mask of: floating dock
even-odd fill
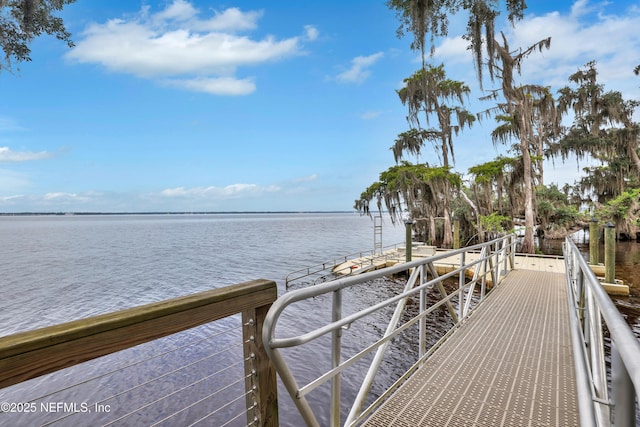
[[[332,272],[338,275],[354,275],[395,265],[406,262],[406,250],[403,246],[376,254],[348,260],[335,266]],[[514,269],[520,269],[561,273],[565,272],[564,258],[560,255],[516,254]],[[412,247],[412,260],[448,253],[450,251],[433,246],[415,243]],[[434,264],[436,270],[439,275],[445,274],[456,269],[460,266],[460,258],[457,254],[442,259]],[[611,295],[629,295],[629,286],[624,284],[621,280],[617,280],[614,284],[602,282],[603,288]],[[591,266],[598,277],[604,275],[604,265]],[[466,261],[471,261],[480,254],[468,253]],[[469,269],[466,273],[469,278],[473,277],[474,271]],[[488,282],[490,286],[490,277],[487,277]]]

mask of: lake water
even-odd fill
[[[284,293],[284,277],[291,271],[349,254],[374,249],[373,223],[370,218],[351,213],[319,214],[297,214],[138,215],[126,216],[34,216],[0,217],[0,272],[2,291],[0,302],[0,336],[51,325],[260,278],[277,280],[280,295]],[[109,406],[111,419],[116,411],[128,414],[130,403],[135,401],[138,407],[147,404],[131,394],[120,392],[132,387],[142,372],[198,362],[200,371],[211,369],[242,353],[238,347],[207,361],[202,361],[202,354],[219,350],[222,342],[236,343],[241,329],[230,321],[219,325],[202,327],[179,338],[169,338],[152,345],[141,346],[78,368],[67,370],[0,391],[0,402],[35,400],[39,403],[100,401]],[[157,356],[164,347],[176,348],[216,334],[216,346],[201,344],[187,348],[173,362]],[[384,246],[404,241],[404,225],[394,226],[384,218],[382,241]],[[16,416],[14,425],[35,425],[57,417],[46,417],[38,406],[38,414],[1,414],[0,424],[9,416]],[[282,425],[296,425],[296,411],[283,388],[280,393]],[[174,388],[194,381],[179,373],[163,378],[166,383],[149,385],[153,390]],[[97,424],[100,420],[84,413],[62,419],[57,425]],[[47,394],[59,388],[73,384],[78,376],[90,377],[85,384],[61,394]],[[154,402],[146,411],[157,414],[170,413],[172,409]],[[140,420],[129,415],[115,425],[140,425]],[[209,384],[198,384],[204,389],[219,389],[221,378],[212,378]],[[303,312],[294,322],[308,323],[314,316],[313,312]],[[117,375],[105,375],[114,366],[124,366]],[[172,418],[165,425],[184,424]],[[158,418],[151,416],[142,423],[156,422]],[[170,401],[180,401],[181,397],[173,396]],[[190,397],[201,392],[189,390]]]
[[[32,216],[0,217],[0,272],[2,295],[0,299],[0,336],[51,325],[260,278],[276,280],[280,295],[285,292],[284,277],[291,271],[350,254],[373,249],[373,223],[370,218],[348,213],[296,214],[137,215],[118,216]],[[234,378],[242,378],[242,366],[234,366],[242,353],[240,323],[237,317],[138,347],[1,390],[0,402],[36,402],[37,412],[25,414],[0,414],[0,425],[44,425],[54,420],[61,426],[98,425],[187,425],[201,421],[199,425],[216,425],[239,414],[229,425],[246,425],[246,419],[241,415],[244,399],[215,413],[218,396],[211,393],[224,388],[224,397],[240,395],[244,383],[227,384]],[[324,371],[329,356],[326,342],[321,341],[306,352],[292,353],[291,358],[301,379],[311,379]],[[381,294],[395,292],[403,285],[390,280],[373,284],[365,291],[355,291],[345,297],[345,311],[364,307]],[[382,387],[408,368],[407,356],[417,349],[399,341],[381,370]],[[285,328],[307,327],[325,314],[328,301],[318,298],[286,319],[283,324]],[[281,425],[302,425],[296,410],[281,385],[279,391]],[[618,260],[632,278],[640,262],[638,244],[623,247]],[[385,216],[382,237],[384,246],[405,241],[404,225],[393,226]],[[616,301],[625,309],[630,321],[639,332],[638,308],[640,304],[636,296]],[[329,387],[322,387],[311,397],[320,419],[325,422],[329,411],[316,402],[328,402]],[[361,379],[345,376],[343,383],[345,400],[353,396]],[[379,324],[368,324],[363,333],[372,335],[384,329],[386,322],[381,318]],[[548,253],[556,253],[559,245],[549,240],[542,249]],[[431,325],[435,337],[449,326],[440,329],[437,322]],[[79,405],[75,408],[57,406],[68,403]],[[345,341],[345,353],[353,351]]]

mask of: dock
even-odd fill
[[[371,427],[382,426],[579,426],[574,361],[572,352],[565,278],[558,265],[550,260],[534,263],[529,260],[531,269],[520,268],[513,271],[484,303],[363,425]]]
[[[365,272],[389,267],[406,262],[406,252],[404,248],[395,248],[378,254],[365,256],[348,260],[335,266],[332,271],[340,276],[361,274]],[[537,271],[564,272],[564,260],[562,256],[533,254],[518,254],[514,256],[515,262],[514,268]],[[413,247],[412,254],[412,259],[424,258],[449,252],[451,250],[441,249],[432,246],[418,244]],[[436,262],[434,266],[438,274],[444,274],[457,269],[460,265],[460,255],[453,255]],[[629,286],[616,279],[615,283],[604,283],[602,278],[600,283],[609,295],[629,295]],[[596,276],[604,277],[604,265],[590,265]],[[480,258],[480,253],[469,252],[466,256],[468,262]],[[473,277],[474,272],[470,270],[466,273],[469,278]],[[491,285],[489,278],[487,285]]]
[[[525,426],[529,427],[602,426],[634,426],[640,418],[636,403],[640,387],[640,341],[613,303],[590,265],[572,240],[565,239],[562,257],[515,254],[515,236],[510,235],[474,246],[422,256],[412,251],[412,260],[404,261],[387,253],[385,262],[393,265],[377,269],[378,258],[356,260],[358,267],[344,269],[339,279],[291,291],[275,302],[265,319],[263,337],[268,355],[307,426],[453,426]],[[320,296],[330,303],[330,319],[313,328],[282,337],[274,336],[275,327],[281,314],[291,305],[317,301]],[[331,366],[300,383],[281,353],[320,339],[331,356]],[[365,289],[378,279],[390,276],[405,284],[400,291],[370,294],[377,297],[358,310],[342,314],[343,292]],[[412,365],[382,392],[373,392],[372,387],[386,357],[395,357],[405,353]],[[451,329],[435,343],[426,341],[430,331],[425,317],[440,321],[443,313],[454,321]],[[372,318],[393,305],[396,309],[383,315],[390,321],[359,346],[357,323],[369,332]],[[341,378],[357,368],[362,379],[353,401],[345,402]],[[331,390],[319,419],[308,399],[316,389],[331,382]],[[416,352],[391,353],[389,342],[406,336],[409,328],[417,329],[417,335],[411,335],[408,344],[416,346]],[[443,286],[444,280],[453,279],[459,286]],[[342,352],[345,341],[350,346],[346,354]],[[426,291],[437,297],[429,301]],[[411,298],[413,302],[412,310],[406,308]],[[456,267],[443,275],[440,270]],[[358,363],[368,367],[365,373]]]

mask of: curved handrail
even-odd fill
[[[280,297],[272,306],[265,319],[263,329],[263,339],[266,351],[306,423],[311,426],[319,425],[305,397],[312,383],[314,387],[319,383],[331,379],[337,383],[337,390],[332,389],[332,425],[338,424],[340,416],[334,412],[335,405],[339,406],[339,373],[346,368],[345,364],[352,364],[351,360],[340,363],[340,338],[341,330],[361,318],[391,304],[397,303],[399,308],[411,296],[424,291],[435,284],[454,276],[460,276],[460,288],[441,302],[451,305],[450,296],[459,295],[457,322],[462,321],[469,311],[469,304],[463,301],[464,297],[470,298],[470,292],[465,294],[470,287],[481,281],[484,285],[484,275],[491,274],[494,286],[498,284],[502,278],[500,273],[509,258],[513,267],[512,255],[515,248],[515,236],[509,235],[489,242],[447,252],[381,269],[345,277],[311,287],[294,290]],[[330,333],[333,334],[332,347],[333,369],[308,385],[300,388],[279,350],[283,348],[301,345]],[[297,336],[282,338],[275,338],[275,330],[277,322],[284,310],[292,304],[325,294],[333,294],[334,299],[332,320],[315,329]],[[341,292],[349,287],[383,277],[413,270],[403,292],[344,317],[341,313]],[[434,264],[452,256],[460,256],[460,266],[447,273],[428,281],[424,279],[427,270],[435,272]],[[367,350],[380,350],[400,328],[390,331],[396,327],[393,319],[385,336]],[[481,251],[482,256],[470,262],[465,262],[465,253]],[[473,267],[477,269],[470,283],[465,283],[464,272]],[[416,318],[423,318],[427,311],[426,306]],[[484,264],[484,272],[478,275],[479,269]],[[487,264],[492,266],[487,270]]]

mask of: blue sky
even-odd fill
[[[77,47],[70,49],[52,37],[41,37],[32,44],[32,62],[21,64],[17,73],[0,72],[0,212],[43,211],[227,211],[350,210],[361,192],[394,162],[390,147],[398,134],[408,129],[405,110],[395,92],[420,64],[409,48],[411,38],[396,38],[397,19],[382,1],[324,1],[320,2],[79,0],[61,13]],[[609,90],[621,90],[626,99],[640,99],[640,77],[633,75],[633,68],[640,63],[640,6],[637,1],[531,1],[526,17],[515,28],[499,23],[513,47],[524,47],[551,35],[551,49],[531,56],[523,65],[521,82],[550,85],[554,90],[568,83],[567,77],[590,60],[597,60],[600,82]],[[460,36],[466,23],[453,16],[448,39],[439,40],[434,63],[444,63],[449,77],[467,82],[473,90],[467,107],[476,113],[490,107],[479,102],[480,92],[470,55]],[[456,170],[465,173],[469,167],[492,159],[505,148],[494,146],[488,136],[493,125],[489,121],[465,131],[455,142]],[[581,170],[571,161],[546,168],[546,182],[573,182]],[[438,164],[434,150],[426,149],[420,160]]]

